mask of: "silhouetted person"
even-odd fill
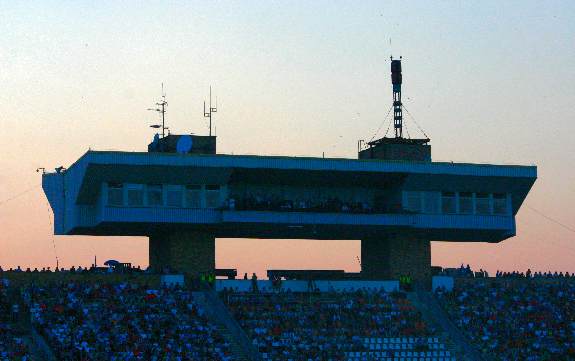
[[[257,275],[254,273],[253,273],[251,278],[251,282],[252,292],[258,292]]]

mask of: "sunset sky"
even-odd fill
[[[452,267],[464,263],[493,272],[500,269],[575,271],[575,1],[482,1],[478,2],[342,1],[239,1],[227,2],[34,1],[0,2],[0,264],[3,268],[54,266],[56,254],[62,266],[89,266],[97,254],[99,262],[112,258],[147,266],[148,247],[146,238],[53,236],[50,211],[36,167],[68,166],[89,149],[144,151],[152,136],[157,114],[147,111],[159,98],[163,81],[168,101],[167,124],[173,133],[208,133],[202,109],[211,84],[219,102],[215,120],[219,153],[278,155],[301,155],[356,158],[357,139],[370,139],[383,121],[392,99],[388,56],[403,56],[404,105],[431,138],[433,160],[537,165],[539,177],[517,217],[517,236],[498,244],[432,243],[432,264]],[[264,274],[267,268],[332,268],[359,271],[360,241],[272,240],[217,239],[217,266]],[[411,118],[405,119],[411,137],[422,136]]]

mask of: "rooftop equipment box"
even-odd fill
[[[157,135],[153,142],[148,145],[148,152],[176,153],[191,154],[216,154],[216,136],[183,135],[175,135],[171,134],[160,139]]]

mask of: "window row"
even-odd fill
[[[408,211],[420,213],[439,214],[437,213],[450,214],[504,215],[509,213],[508,209],[507,194],[501,193],[485,193],[463,192],[438,192],[416,191],[404,191],[403,208]]]
[[[224,196],[221,191],[222,187],[219,185],[185,185],[141,184],[107,183],[107,206],[120,206],[141,207],[145,206],[156,207],[160,207],[164,206],[168,207],[205,208],[217,208],[221,206]]]

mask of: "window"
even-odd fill
[[[186,197],[186,207],[193,208],[200,208],[203,206],[201,205],[202,187],[199,185],[187,185],[186,188],[185,199]]]
[[[442,192],[442,213],[451,214],[456,213],[456,202],[455,193],[453,192]]]
[[[439,198],[440,193],[438,192],[423,192],[424,212],[425,213],[431,214],[435,214],[439,213],[439,208],[440,196]]]
[[[121,183],[108,183],[108,205],[111,206],[123,206],[124,202],[123,201],[123,184]]]
[[[166,194],[167,202],[167,206],[172,207],[182,207],[183,197],[183,195],[182,186],[176,185],[171,185],[167,186],[167,196]]]
[[[472,214],[473,212],[473,197],[471,192],[460,192],[459,195],[459,213],[464,214]]]
[[[489,194],[485,193],[477,193],[476,196],[476,203],[475,207],[476,211],[476,214],[483,215],[488,215],[491,213],[490,208],[490,203]]]
[[[209,208],[218,208],[220,205],[220,186],[218,185],[207,185],[206,188],[206,207]]]
[[[138,207],[139,206],[143,206],[144,204],[144,185],[142,184],[128,184],[127,187],[127,192],[128,206]]]
[[[493,213],[496,214],[501,215],[505,215],[508,213],[507,208],[507,195],[505,194],[501,194],[495,193],[497,194],[493,194]]]
[[[421,212],[421,192],[417,191],[405,191],[405,199],[406,203],[404,207],[405,210],[412,212]]]
[[[147,186],[147,204],[150,206],[162,206],[163,204],[163,189],[162,185],[154,185],[150,184],[148,185]]]

